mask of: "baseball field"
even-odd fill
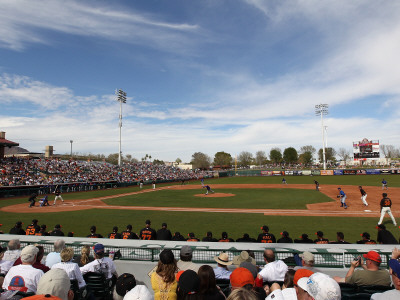
[[[183,185],[177,183],[158,185],[154,191],[150,186],[125,188],[62,194],[65,202],[58,201],[56,206],[40,207],[37,202],[35,207],[29,208],[28,197],[0,199],[0,218],[3,232],[7,234],[17,221],[22,221],[25,227],[35,218],[39,220],[39,224],[46,224],[50,232],[56,224],[61,224],[64,233],[73,232],[75,236],[85,236],[89,234],[89,228],[93,225],[97,225],[97,232],[106,237],[112,230],[113,226],[118,226],[121,232],[129,224],[133,224],[133,231],[138,233],[148,218],[152,221],[152,227],[157,230],[161,227],[161,223],[166,222],[173,233],[179,231],[184,237],[191,231],[200,239],[210,230],[217,239],[224,230],[234,239],[241,237],[245,232],[256,239],[262,225],[268,225],[271,232],[278,237],[283,230],[289,231],[291,238],[297,238],[304,232],[314,239],[316,231],[323,231],[326,238],[335,240],[337,231],[344,232],[346,241],[352,242],[361,239],[360,234],[365,231],[370,232],[372,240],[376,238],[377,231],[375,227],[380,217],[379,203],[383,192],[381,187],[382,175],[345,175],[341,176],[294,176],[286,177],[287,185],[281,183],[282,177],[234,177],[204,180],[216,192],[206,196],[199,180]],[[400,175],[386,175],[389,188],[386,192],[393,202],[392,211],[400,224]],[[392,225],[391,219],[387,215],[383,222],[396,238],[400,238],[400,229]],[[348,210],[340,208],[340,201],[337,197],[339,186],[347,195]],[[363,186],[367,193],[368,208],[363,205],[360,198],[359,185]],[[320,183],[320,192],[315,190],[314,179]],[[53,203],[54,195],[49,195],[50,203]]]

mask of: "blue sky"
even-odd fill
[[[400,1],[313,1],[217,0],[119,1],[0,0],[0,130],[8,132],[6,138],[19,142],[20,146],[36,152],[43,151],[45,145],[53,145],[57,153],[69,153],[71,138],[73,142],[73,152],[110,154],[118,152],[119,129],[118,124],[119,105],[114,94],[116,88],[125,90],[129,98],[123,107],[122,152],[139,159],[147,153],[158,159],[172,161],[179,157],[185,162],[190,161],[192,153],[201,151],[213,157],[216,152],[224,151],[234,155],[244,151],[269,151],[274,147],[285,148],[312,145],[319,150],[322,144],[320,119],[314,115],[314,105],[321,103],[329,103],[329,115],[325,118],[328,134],[328,146],[352,150],[352,142],[367,138],[400,147]]]

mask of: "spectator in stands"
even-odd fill
[[[60,254],[61,258],[61,262],[59,263],[54,264],[51,268],[51,269],[55,269],[56,268],[65,270],[70,280],[77,280],[79,288],[86,286],[86,283],[84,279],[77,263],[72,262],[72,257],[73,259],[74,252],[73,248],[69,247],[67,247],[62,250]]]
[[[61,262],[61,258],[60,253],[65,247],[65,241],[60,239],[59,239],[54,242],[54,252],[50,252],[46,257],[45,265],[50,268],[55,264]]]
[[[187,270],[183,272],[179,278],[177,294],[177,299],[180,300],[202,300],[203,298],[199,293],[200,283],[200,279],[198,275],[195,271],[191,270]]]
[[[367,232],[365,232],[361,234],[362,238],[362,240],[355,242],[358,244],[376,244],[376,241],[370,239],[370,234]]]
[[[371,296],[371,300],[385,300],[400,299],[400,261],[399,263],[400,251],[396,248],[393,249],[391,258],[389,261],[390,272],[392,280],[394,287],[394,289],[387,291],[383,293],[376,293]]]
[[[266,264],[262,270],[261,270],[257,276],[258,278],[263,280],[265,282],[283,281],[286,273],[288,269],[288,266],[281,260],[276,260],[275,257],[275,253],[270,249],[266,249],[263,254],[264,260]]]
[[[149,226],[151,226],[151,222],[150,220],[146,220],[145,223],[145,228],[143,228],[140,232],[139,236],[141,240],[155,240],[156,238],[156,231]]]
[[[178,298],[176,293],[177,289],[177,282],[175,276],[177,269],[176,261],[172,251],[168,249],[164,249],[160,254],[160,259],[157,266],[156,271],[151,274],[151,282],[154,293],[154,300],[168,299],[172,300]]]
[[[253,276],[251,273],[248,269],[239,267],[234,270],[230,276],[230,281],[232,290],[241,288],[247,286],[245,285],[249,285],[251,290],[253,288],[255,281]]]
[[[223,252],[222,251],[219,255],[214,257],[214,259],[217,263],[217,267],[213,269],[215,270],[214,271],[216,279],[228,279],[228,281],[232,272],[228,269],[229,264],[230,265],[232,265],[232,261],[229,260],[229,257],[227,253]]]
[[[199,294],[203,296],[204,299],[215,300],[224,300],[225,298],[224,294],[221,291],[218,287],[217,288],[215,274],[212,267],[208,265],[204,265],[199,268],[198,273],[200,279],[200,283]]]
[[[314,240],[315,245],[316,244],[328,244],[329,242],[329,240],[325,238],[324,239],[324,235],[322,231],[317,231],[316,233],[317,237],[318,238]]]
[[[121,275],[120,275],[116,281],[115,287],[113,293],[113,300],[123,300],[126,294],[136,287],[136,281],[135,276],[129,273],[125,273]],[[132,294],[131,297],[135,297]],[[134,298],[137,299],[142,299],[140,298]]]
[[[206,237],[205,237],[201,240],[204,242],[217,242],[218,240],[214,238],[213,239],[213,235],[211,231],[209,231],[208,233],[207,231]]]
[[[242,251],[239,255],[235,256],[234,255],[233,261],[233,265],[239,266],[242,262],[248,262],[254,265],[256,265],[256,260],[252,257],[249,255],[248,251]]]
[[[397,240],[396,239],[391,232],[387,230],[385,225],[381,224],[376,227],[378,231],[377,240],[378,243],[381,244],[398,244]]]
[[[226,232],[222,232],[221,237],[222,238],[217,241],[220,242],[234,242],[234,240],[233,239],[228,237],[228,233]]]
[[[46,231],[47,227],[45,224],[42,224],[40,227],[39,233],[38,231],[35,235],[38,236],[49,236],[49,233]]]
[[[90,234],[85,237],[89,238],[102,238],[104,237],[100,234],[96,233],[97,229],[96,226],[92,225],[94,226],[91,226],[90,230]]]
[[[27,236],[28,235],[35,235],[37,231],[38,233],[40,230],[40,226],[38,225],[38,221],[37,219],[33,219],[31,224],[27,226],[26,231],[25,230]]]
[[[90,257],[90,246],[88,245],[83,245],[81,249],[81,255],[76,256],[73,261],[78,264],[79,267],[82,267],[90,262],[94,261],[92,257]]]
[[[335,277],[334,279],[338,282],[345,282],[350,284],[365,285],[375,285],[390,286],[391,283],[389,273],[385,270],[379,268],[382,261],[381,256],[375,251],[369,251],[368,253],[363,255],[364,256],[359,256],[357,260],[353,260],[345,278]],[[362,266],[362,270],[355,270],[357,266]],[[365,258],[365,266],[363,258]]]
[[[289,233],[286,231],[282,231],[284,232],[281,232],[282,237],[276,241],[278,242],[276,243],[293,243],[293,242],[292,238],[289,237]]]
[[[3,260],[10,261],[13,263],[19,258],[21,254],[20,246],[20,240],[18,239],[13,239],[8,242],[8,249],[4,254]]]
[[[270,292],[271,292],[266,299],[297,299],[296,289],[294,287],[294,275],[296,271],[290,269],[286,272],[283,285],[282,286],[282,290],[278,283],[273,283],[270,288]]]
[[[55,229],[48,234],[51,236],[65,236],[63,232],[61,230],[61,226],[60,224],[56,224],[54,228]]]
[[[242,237],[237,239],[236,242],[252,243],[258,242],[257,241],[257,240],[253,238],[250,237],[248,233],[244,233]]]
[[[167,229],[167,223],[162,223],[162,228],[160,229],[156,232],[157,240],[163,240],[170,241],[172,239],[172,235],[169,229]]]
[[[104,248],[103,244],[96,244],[93,249],[94,251],[95,260],[87,264],[80,268],[82,275],[87,274],[85,273],[92,272],[103,273],[107,279],[111,279],[114,275],[116,277],[118,276],[114,262],[108,257],[104,257]]]
[[[38,249],[39,250],[35,261],[32,266],[37,269],[41,270],[45,273],[49,271],[51,269],[40,262],[42,261],[44,254],[44,247],[39,245],[35,245]],[[21,258],[20,257],[14,262],[14,266],[22,264]]]
[[[126,290],[129,285],[133,285],[133,280],[128,280],[132,283],[125,284],[126,278],[122,283],[118,284],[118,280],[117,279],[116,287],[117,293],[121,298],[115,298],[112,300],[117,300],[121,299],[128,300],[154,300],[153,296],[145,285],[137,285],[135,280],[135,286],[127,292]],[[122,299],[121,295],[125,292],[123,291],[126,291],[126,293],[124,297]],[[132,274],[127,274],[130,275]]]
[[[295,270],[302,269],[307,269],[313,271],[314,273],[319,272],[321,272],[316,268],[314,267],[315,259],[315,255],[310,252],[306,251],[301,254],[299,254],[299,258],[301,258],[301,266],[297,266],[294,268]]]
[[[304,233],[303,233],[300,238],[301,239],[296,239],[295,238],[294,243],[303,243],[310,244],[314,243],[313,240],[309,239],[309,238],[308,234]]]
[[[257,242],[262,243],[275,243],[276,241],[276,239],[274,235],[269,233],[269,227],[265,225],[264,225],[260,228],[262,229],[262,233],[260,233],[257,239]]]
[[[244,288],[239,288],[241,289],[236,289],[232,291],[230,295],[228,296],[227,300],[258,300],[258,298],[256,294],[253,290],[249,290]]]
[[[333,241],[329,243],[332,244],[350,244],[350,243],[345,241],[344,239],[344,235],[343,232],[337,232],[337,241]]]
[[[179,233],[181,232],[175,232],[174,236],[172,237],[172,241],[186,241],[186,239]]]
[[[178,260],[177,265],[178,269],[181,270],[185,271],[186,270],[192,270],[196,272],[198,272],[200,266],[192,262],[193,254],[193,250],[190,246],[186,245],[182,247],[180,251],[180,260]]]
[[[44,274],[41,270],[33,268],[32,264],[36,261],[37,254],[39,250],[38,248],[32,245],[27,245],[21,252],[22,265],[13,266],[8,272],[4,279],[3,285],[3,289],[12,290],[16,290],[24,292],[31,292],[36,293],[37,288],[39,280]]]
[[[197,238],[196,238],[194,233],[192,232],[191,231],[188,235],[188,239],[185,241],[192,242],[198,242],[201,241]]]
[[[122,237],[121,233],[118,233],[118,227],[116,226],[113,227],[113,232],[108,235],[108,238],[111,239],[122,239]]]
[[[318,299],[341,300],[341,291],[338,283],[329,276],[325,274],[321,273],[315,273],[308,277],[304,277],[298,280],[298,286],[302,289],[308,293],[309,297],[304,299],[315,299],[320,300]]]
[[[3,259],[4,255],[5,251],[6,253],[6,248],[4,248],[0,246],[0,274],[4,274],[3,275],[7,274],[8,270],[13,266],[13,261],[5,260]],[[1,275],[0,277],[1,279]]]
[[[25,229],[24,231],[22,228],[22,224],[24,224],[20,221],[18,221],[13,228],[10,229],[9,234],[20,235],[26,235]]]
[[[132,232],[132,225],[128,224],[130,225],[127,225],[126,230],[122,232],[122,238],[125,239],[139,239],[139,238],[136,233]]]
[[[39,281],[37,289],[37,295],[51,295],[59,298],[63,300],[74,300],[74,294],[70,287],[70,280],[65,270],[55,268],[51,270],[42,276]]]

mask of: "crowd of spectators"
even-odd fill
[[[35,159],[10,157],[8,158],[0,159],[0,186],[21,186],[44,185],[51,185],[77,183],[108,182],[113,181],[124,183],[158,180],[170,180],[172,181],[197,179],[209,176],[209,172],[198,170],[184,170],[177,167],[145,162],[124,163],[121,167],[106,163],[91,161],[60,160],[58,159]]]
[[[0,279],[4,292],[17,291],[30,295],[50,295],[26,299],[40,299],[47,298],[67,300],[75,299],[70,281],[78,280],[80,288],[87,288],[88,294],[87,299],[94,299],[89,282],[85,282],[85,274],[89,272],[104,274],[105,278],[113,283],[113,300],[153,299],[158,300],[166,299],[179,300],[257,300],[261,299],[272,300],[304,300],[308,299],[323,300],[337,300],[342,299],[343,284],[351,284],[357,287],[380,287],[377,293],[371,292],[371,299],[400,299],[400,250],[394,248],[388,262],[389,270],[380,268],[382,260],[378,252],[371,251],[356,258],[352,263],[344,278],[330,276],[320,270],[313,268],[313,254],[307,251],[301,254],[301,264],[295,268],[290,267],[282,260],[277,259],[272,249],[265,249],[263,254],[265,265],[257,265],[252,251],[243,251],[230,261],[228,253],[222,252],[214,258],[217,267],[192,263],[193,250],[189,245],[181,247],[178,261],[171,250],[165,249],[160,252],[158,263],[150,273],[151,283],[149,287],[136,280],[134,275],[135,267],[131,273],[118,274],[113,260],[106,256],[104,246],[100,244],[93,245],[93,258],[82,261],[82,256],[75,258],[73,249],[66,247],[63,239],[54,242],[54,252],[49,253],[45,259],[40,253],[40,246],[30,244],[19,251],[19,256],[15,255],[15,244],[20,245],[18,240],[9,241],[8,250],[0,247],[0,266],[3,277]],[[6,255],[10,250],[14,255]]]

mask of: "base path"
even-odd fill
[[[259,209],[211,208],[160,207],[134,206],[121,206],[109,205],[103,202],[103,200],[116,198],[143,193],[156,192],[160,190],[167,189],[185,190],[194,189],[201,190],[201,186],[195,185],[173,185],[171,186],[164,186],[154,189],[141,190],[134,192],[83,200],[67,200],[63,202],[58,201],[56,206],[39,207],[37,202],[35,207],[29,208],[29,203],[17,204],[4,207],[0,209],[2,211],[16,213],[46,213],[74,211],[92,209],[146,210],[161,211],[178,211],[232,213],[254,213],[268,215],[301,216],[320,216],[353,217],[372,217],[379,218],[380,214],[380,208],[379,203],[382,196],[382,191],[381,187],[363,186],[368,195],[367,200],[370,206],[366,207],[361,202],[361,195],[357,186],[349,186],[341,185],[342,190],[347,194],[347,203],[349,207],[347,210],[340,207],[340,200],[336,197],[338,193],[337,186],[333,185],[320,185],[320,192],[335,200],[334,202],[326,202],[322,203],[308,204],[306,209],[301,210],[297,209]],[[230,197],[235,196],[234,189],[269,189],[273,188],[296,189],[307,189],[311,190],[315,189],[315,185],[301,184],[292,185],[272,184],[213,184],[212,187],[216,192],[213,194],[205,195],[204,193],[194,195],[200,197]],[[400,188],[391,187],[387,192],[393,203],[393,207],[392,212],[395,217],[400,217]],[[229,189],[232,193],[218,193],[218,189]]]

